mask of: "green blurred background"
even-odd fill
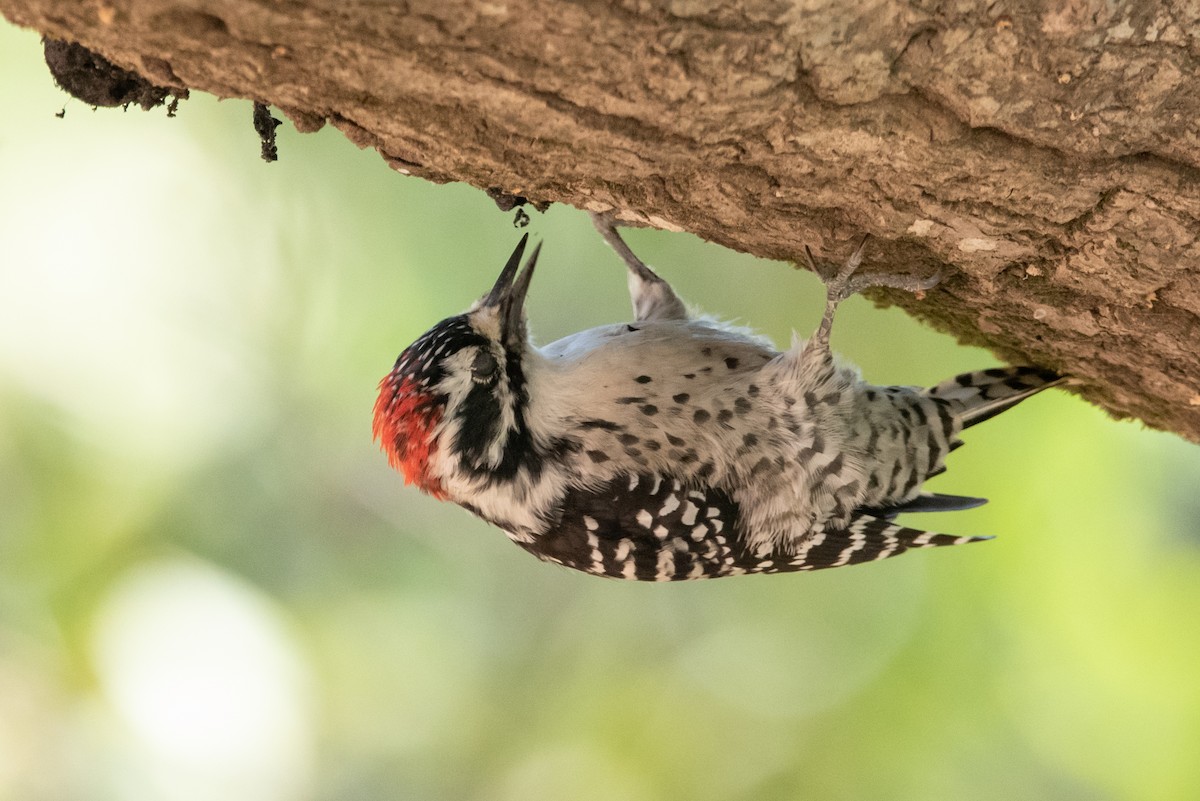
[[[0,28],[0,574],[0,799],[255,801],[386,799],[521,801],[544,799],[1197,799],[1200,787],[1200,449],[1173,437],[1115,421],[1062,392],[1050,392],[973,431],[933,489],[991,497],[986,508],[914,522],[952,533],[996,533],[996,541],[831,572],[658,586],[610,582],[538,563],[471,515],[406,489],[369,438],[376,384],[406,343],[486,290],[519,234],[482,191],[404,178],[330,129],[303,137],[283,126],[278,164],[260,162],[249,103],[194,96],[178,113],[93,110],[53,88],[32,32]],[[814,277],[674,234],[630,231],[630,243],[700,307],[753,324],[781,343],[816,324],[822,295]],[[629,315],[623,268],[577,210],[555,206],[528,229],[547,243],[528,307],[540,341]],[[995,360],[857,298],[843,306],[834,345],[877,383],[930,383]]]

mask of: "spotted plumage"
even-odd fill
[[[635,474],[611,480],[600,488],[568,491],[562,499],[561,511],[547,531],[533,542],[517,542],[540,558],[582,571],[609,577],[650,581],[671,581],[747,574],[814,570],[888,558],[912,548],[959,544],[982,538],[933,534],[896,525],[883,518],[860,515],[845,529],[819,532],[792,553],[752,552],[740,529],[741,510],[726,491],[702,485],[694,486],[661,475]]]
[[[490,293],[461,315],[444,320],[405,350],[381,385],[373,428],[393,466],[425,492],[457,503],[507,531],[516,543],[540,558],[599,576],[660,581],[819,569],[887,558],[912,548],[959,544],[983,538],[931,534],[892,523],[899,513],[970,508],[984,499],[923,492],[923,482],[941,472],[963,429],[990,417],[1059,380],[1051,371],[1019,367],[969,372],[928,389],[872,386],[834,358],[827,344],[834,311],[841,300],[869,284],[927,289],[932,283],[857,274],[862,246],[828,283],[827,310],[814,336],[782,352],[747,330],[691,315],[670,287],[632,254],[606,219],[597,226],[627,262],[635,321],[583,331],[538,349],[529,343],[522,308],[539,252],[517,273],[526,242],[523,238]]]

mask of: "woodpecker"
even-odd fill
[[[394,467],[426,494],[453,502],[504,530],[512,541],[541,559],[592,574],[633,580],[664,581],[821,569],[887,558],[913,548],[956,545],[990,538],[929,533],[892,522],[899,513],[967,509],[986,499],[924,492],[923,482],[945,471],[945,456],[961,444],[959,432],[1062,380],[1051,371],[1032,367],[997,368],[962,374],[929,388],[871,385],[832,354],[828,339],[838,303],[868,286],[887,286],[915,291],[931,288],[938,279],[859,273],[866,238],[838,270],[819,266],[807,250],[807,260],[826,285],[825,313],[813,336],[781,352],[750,331],[690,313],[671,286],[631,253],[608,216],[594,215],[595,225],[627,264],[634,321],[584,330],[540,348],[531,343],[523,307],[541,248],[540,243],[519,272],[529,235],[522,237],[490,291],[464,313],[441,321],[404,350],[380,384],[372,431]]]

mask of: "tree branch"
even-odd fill
[[[745,0],[727,5],[704,0],[601,2],[594,0],[347,2],[340,0],[215,0],[197,8],[179,0],[0,0],[3,15],[54,38],[77,41],[158,86],[246,98],[278,106],[304,131],[330,121],[361,147],[375,147],[398,172],[602,211],[612,209],[628,220],[684,231],[758,256],[797,261],[807,243],[831,258],[846,253],[854,236],[871,233],[867,264],[944,277],[924,301],[886,292],[877,296],[1010,360],[1052,367],[1079,379],[1081,393],[1117,416],[1133,416],[1200,442],[1200,93],[1196,39],[1200,13],[1190,0],[1163,0],[1119,7],[1085,0],[1055,5],[1016,0],[1001,7],[894,0]]]

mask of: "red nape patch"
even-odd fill
[[[403,474],[406,482],[439,499],[445,498],[444,488],[437,479],[429,475],[429,459],[436,450],[436,444],[431,434],[441,418],[443,410],[433,397],[409,378],[398,378],[393,372],[380,381],[380,393],[374,407],[373,438],[379,442],[391,465]]]

